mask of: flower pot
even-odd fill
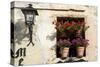
[[[84,53],[85,47],[77,47],[77,57],[83,57]]]
[[[69,47],[61,47],[60,54],[61,54],[61,58],[67,59],[66,58],[68,57],[69,53]]]

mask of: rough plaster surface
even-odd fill
[[[38,10],[39,16],[36,16],[35,23],[35,25],[33,27],[33,41],[35,44],[34,48],[33,46],[32,48],[32,45],[31,45],[27,47],[27,43],[29,42],[28,37],[29,37],[28,34],[28,30],[25,25],[24,22],[24,17],[20,9],[16,9],[16,8],[14,10],[14,18],[12,20],[14,21],[15,27],[15,37],[14,35],[15,39],[15,52],[18,48],[23,47],[21,48],[26,48],[26,57],[24,57],[24,61],[21,63],[25,65],[36,64],[40,64],[53,63],[54,58],[56,58],[55,51],[55,47],[54,47],[56,43],[56,38],[52,38],[50,37],[55,36],[56,31],[53,24],[52,23],[53,21],[56,22],[56,17],[61,16],[65,16],[65,17],[69,16],[80,17],[85,17],[86,26],[87,25],[91,26],[90,27],[87,31],[86,34],[86,38],[89,39],[89,44],[91,44],[87,47],[86,52],[86,57],[88,60],[89,61],[95,61],[97,58],[97,38],[96,34],[97,30],[96,31],[97,23],[97,15],[96,13],[97,7],[93,6],[81,5],[74,5],[56,4],[40,3],[23,2],[15,2],[14,7],[21,7],[27,7],[27,4],[31,3],[34,7],[35,8],[40,8],[57,9],[72,9],[70,8],[74,9],[85,10],[85,12],[81,12],[65,11],[59,11],[43,10]],[[21,58],[19,57],[20,58],[15,59],[15,65],[18,65],[18,60]]]

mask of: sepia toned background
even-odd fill
[[[56,18],[59,17],[65,16],[65,17],[67,16],[78,17],[76,16],[81,17],[85,17],[86,26],[87,25],[91,27],[87,30],[86,34],[86,38],[89,39],[89,44],[91,44],[87,47],[86,52],[86,57],[88,60],[89,61],[95,61],[97,58],[97,47],[96,43],[97,39],[96,32],[97,32],[96,28],[97,20],[97,7],[93,6],[83,5],[75,5],[69,4],[71,5],[63,4],[54,4],[44,3],[40,3],[34,2],[36,3],[28,2],[15,2],[15,4],[11,6],[14,7],[26,7],[28,6],[26,5],[30,3],[32,4],[34,8],[40,8],[57,9],[77,9],[81,10],[79,9],[85,10],[85,12],[81,12],[65,11],[59,11],[43,10],[38,10],[39,15],[37,17],[36,15],[35,24],[33,27],[33,41],[35,44],[35,46],[30,45],[30,46],[27,47],[27,43],[29,42],[28,40],[29,36],[28,35],[28,31],[24,23],[24,17],[20,9],[16,9],[16,8],[14,10],[14,14],[13,12],[14,17],[12,17],[12,20],[15,25],[16,28],[14,34],[15,32],[15,40],[16,44],[15,47],[15,51],[19,49],[20,47],[22,48],[26,48],[26,57],[24,57],[23,65],[24,63],[24,65],[35,64],[45,64],[50,60],[56,57],[55,54],[55,49],[54,45],[56,44],[56,40],[55,36],[56,31],[53,24],[51,23],[55,21],[56,23]],[[15,60],[15,65],[18,65],[18,61],[20,58],[20,57],[16,59]]]

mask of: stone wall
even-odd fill
[[[21,63],[25,65],[34,64],[45,64],[49,62],[47,61],[54,60],[52,59],[56,58],[55,51],[56,37],[54,36],[56,36],[55,32],[56,34],[56,29],[55,29],[53,24],[52,23],[52,22],[56,22],[57,17],[71,17],[69,16],[76,17],[84,17],[85,19],[86,25],[88,25],[91,27],[87,30],[86,34],[86,38],[89,39],[89,44],[91,44],[87,47],[86,52],[86,57],[88,60],[89,61],[95,61],[97,58],[97,38],[96,34],[97,30],[96,31],[97,25],[97,7],[94,6],[82,5],[60,4],[41,3],[33,2],[35,3],[27,2],[14,2],[14,6],[13,4],[12,7],[27,7],[27,4],[31,3],[32,4],[34,8],[39,8],[43,9],[41,8],[52,9],[70,9],[85,10],[85,12],[81,12],[67,11],[62,11],[58,10],[60,11],[46,10],[37,10],[39,14],[37,17],[36,15],[35,24],[33,27],[33,42],[36,44],[33,46],[31,45],[27,47],[28,42],[29,42],[28,38],[29,38],[28,34],[28,30],[24,23],[25,22],[24,17],[24,16],[21,11],[20,9],[16,8],[14,10],[14,14],[13,14],[14,16],[12,20],[14,22],[15,26],[14,36],[15,38],[15,46],[13,45],[11,45],[15,47],[15,52],[20,48],[26,48],[26,56],[24,57],[24,61]],[[18,65],[18,62],[21,57],[15,59],[15,65]]]

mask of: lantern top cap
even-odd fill
[[[30,8],[34,8],[32,6],[32,4],[28,4],[29,9]]]
[[[33,4],[28,4],[28,7],[24,8],[21,9],[24,14],[26,14],[23,12],[28,11],[26,12],[30,11],[35,13],[35,15],[38,15],[37,9],[33,8],[32,5]]]

